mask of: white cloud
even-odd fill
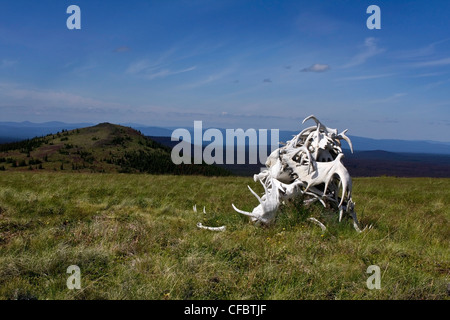
[[[386,50],[377,46],[377,41],[374,37],[370,37],[365,39],[362,51],[353,57],[348,63],[341,67],[342,68],[348,68],[356,66],[363,64],[370,58],[377,55],[382,53]]]
[[[198,66],[193,66],[186,68],[178,70],[171,70],[166,67],[170,64],[166,63],[163,63],[169,53],[167,53],[160,57],[156,62],[152,63],[148,59],[143,59],[135,62],[129,65],[125,72],[125,73],[133,75],[137,75],[148,80],[170,76],[195,70]]]
[[[435,60],[421,62],[414,64],[414,66],[419,67],[438,66],[442,66],[449,65],[450,63],[450,57],[446,57],[448,58],[444,58]]]
[[[129,66],[126,70],[125,72],[128,74],[137,74],[142,72],[152,67],[152,66],[148,60],[144,59],[145,60],[141,60],[134,62],[131,64]]]
[[[413,75],[409,77],[413,78],[419,78],[432,77],[442,75],[446,73],[444,72],[434,72],[430,73],[428,73]]]
[[[182,89],[191,89],[204,86],[219,80],[231,74],[236,71],[236,66],[230,66],[214,73],[213,73],[206,77],[197,81],[186,84],[183,85],[178,88]]]
[[[367,102],[370,103],[386,103],[395,101],[407,95],[407,93],[396,93],[388,97],[382,99],[378,99],[370,101]]]
[[[48,90],[23,88],[19,85],[8,83],[0,83],[0,97],[13,103],[32,106],[59,107],[63,109],[66,107],[77,107],[114,108],[123,108],[124,106],[117,103],[107,102],[63,91]]]
[[[447,38],[442,40],[434,42],[426,46],[414,49],[405,50],[398,52],[398,58],[403,59],[414,59],[421,58],[426,56],[430,56],[435,53],[436,49],[437,46],[450,40],[450,38]]]
[[[449,82],[450,80],[450,79],[448,79],[446,80],[438,81],[430,83],[425,86],[425,89],[428,90],[439,87],[440,86]]]
[[[339,80],[354,80],[358,81],[361,80],[366,80],[382,78],[389,77],[395,75],[394,73],[389,73],[387,74],[369,75],[356,76],[350,77],[346,77],[338,79]]]
[[[301,71],[304,72],[316,72],[321,73],[319,72],[324,72],[330,69],[330,66],[326,64],[321,64],[317,63],[307,68],[302,69]]]
[[[161,70],[158,71],[153,73],[145,74],[144,77],[145,78],[149,80],[153,80],[153,79],[161,77],[165,77],[169,76],[183,73],[195,70],[197,67],[195,66],[193,66],[185,69],[173,71],[165,69]]]

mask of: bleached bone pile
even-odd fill
[[[302,196],[306,205],[316,201],[320,201],[322,205],[337,209],[339,213],[339,221],[341,221],[344,213],[348,213],[353,219],[355,229],[360,232],[352,198],[352,180],[342,161],[344,155],[341,146],[341,141],[345,140],[349,145],[352,153],[353,149],[351,141],[346,135],[347,129],[338,134],[337,129],[331,129],[320,122],[315,116],[311,115],[303,120],[303,124],[309,120],[314,120],[316,125],[306,128],[280,148],[271,153],[266,162],[267,169],[253,176],[255,181],[260,181],[264,188],[265,192],[260,198],[249,186],[250,191],[259,200],[259,205],[250,213],[238,209],[232,205],[236,211],[251,217],[252,221],[259,222],[263,224],[270,224],[274,222],[280,205],[285,200]]]
[[[339,222],[345,213],[353,217],[353,227],[360,232],[352,198],[352,180],[341,160],[344,156],[341,146],[341,141],[345,140],[349,145],[352,153],[353,149],[351,141],[346,135],[347,129],[338,134],[337,129],[331,129],[320,122],[315,116],[311,115],[302,121],[314,120],[315,125],[305,129],[295,136],[282,147],[271,153],[266,162],[267,169],[253,176],[255,181],[260,181],[264,188],[264,193],[261,197],[248,186],[249,190],[259,200],[259,205],[254,208],[252,212],[248,212],[238,209],[232,204],[234,210],[251,218],[253,222],[269,225],[275,221],[280,206],[286,200],[300,197],[306,205],[318,201],[325,207],[334,208],[339,214]],[[316,219],[310,218],[311,221],[317,224],[324,230],[325,226]],[[214,228],[209,228],[202,225],[199,228],[214,230]]]

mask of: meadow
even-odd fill
[[[450,179],[377,177],[378,178],[354,178],[353,196],[361,226],[373,226],[359,235],[352,227],[351,219],[345,219],[339,224],[336,214],[316,205],[306,208],[298,203],[290,203],[283,207],[276,224],[267,228],[252,225],[247,218],[233,211],[231,203],[244,210],[251,211],[258,202],[247,188],[247,184],[262,193],[262,187],[247,177],[218,177],[101,173],[31,172],[0,172],[0,299],[273,299],[448,299],[447,285],[450,281],[450,209]],[[68,290],[66,269],[72,265],[80,266],[81,273],[81,290]],[[370,264],[381,268],[381,289],[368,290],[366,284]],[[196,228],[197,221],[209,226],[227,225],[226,232],[214,232]],[[328,227],[325,232],[308,221],[307,217],[316,217]],[[195,204],[199,212],[192,211]]]

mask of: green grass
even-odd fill
[[[354,178],[354,198],[359,219],[363,226],[373,224],[373,229],[357,234],[348,219],[338,224],[336,214],[315,205],[307,209],[295,204],[285,205],[276,224],[270,227],[256,227],[247,218],[233,211],[231,203],[244,210],[251,210],[258,202],[247,188],[247,184],[260,192],[262,188],[250,178],[234,177],[167,176],[159,175],[0,172],[0,299],[30,298],[47,299],[448,299],[447,288],[450,271],[450,254],[449,201],[450,179],[404,178]],[[379,265],[382,274],[380,290],[368,290],[366,285],[368,265]],[[82,290],[68,290],[66,268],[77,264],[81,270]],[[227,231],[219,233],[197,229],[196,222],[211,226],[227,225]],[[329,228],[324,234],[318,226],[307,222],[310,215],[324,222]],[[196,214],[191,210],[195,203],[199,210]],[[207,214],[201,213],[205,205]]]

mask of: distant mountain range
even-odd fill
[[[441,177],[450,178],[450,155],[442,154],[410,153],[392,152],[382,150],[356,151],[352,154],[349,149],[343,148],[345,156],[343,161],[351,176],[356,177],[382,176],[383,175],[405,177]],[[264,163],[252,164],[248,164],[249,154],[249,149],[247,145],[245,158],[247,164],[224,164],[218,165],[238,175],[247,176],[251,176],[256,173],[260,172],[261,168],[265,167]],[[171,141],[170,137],[149,137],[153,140],[171,148],[173,148],[178,142]],[[234,147],[234,163],[236,163],[237,146]],[[226,148],[223,159],[226,159],[226,153],[233,149]],[[204,149],[208,144],[206,141],[203,146]],[[259,150],[256,150],[256,154],[259,154]],[[266,154],[271,153],[267,149]]]
[[[20,141],[25,139],[29,139],[59,132],[63,130],[70,130],[92,126],[94,124],[84,123],[75,123],[71,124],[60,122],[33,123],[26,121],[24,122],[0,122],[0,143]]]
[[[225,175],[231,172],[236,175],[250,176],[260,171],[264,164],[224,164],[211,167],[204,165],[188,165],[182,168],[174,165],[170,160],[170,150],[179,142],[170,140],[174,128],[149,127],[132,124],[125,126],[106,124],[92,126],[86,123],[72,124],[53,122],[38,124],[27,122],[18,123],[10,122],[0,122],[0,169],[13,170],[50,170],[72,170],[84,172],[139,172],[220,175]],[[450,143],[429,141],[380,140],[351,136],[354,151],[352,155],[347,144],[343,141],[344,163],[352,176],[379,176],[383,175],[409,177],[450,177]],[[288,141],[298,132],[280,131],[279,141]],[[249,149],[247,144],[245,159],[249,159]],[[193,129],[186,128],[190,131],[193,141]],[[226,154],[231,149],[225,148],[224,159]],[[203,142],[204,149],[210,142]],[[21,142],[5,144],[5,142],[19,141]],[[30,139],[37,136],[46,138]],[[226,129],[220,129],[224,135]],[[267,148],[263,143],[262,147]]]
[[[450,142],[424,141],[403,140],[395,139],[376,139],[354,136],[349,136],[352,141],[354,150],[357,151],[369,151],[380,150],[398,153],[416,153],[439,154],[450,155]],[[29,139],[38,136],[42,136],[64,130],[71,130],[79,128],[89,127],[95,125],[91,123],[65,123],[55,122],[38,123],[26,122],[0,122],[0,143]],[[124,123],[123,126],[131,127],[146,136],[163,137],[170,137],[175,128],[167,128],[148,126],[132,123]],[[293,135],[298,134],[298,132],[292,131],[279,131],[279,140],[283,142],[291,139]],[[186,128],[191,134],[193,136],[193,128]],[[225,129],[219,129],[225,135]],[[343,142],[345,148],[349,147]]]

